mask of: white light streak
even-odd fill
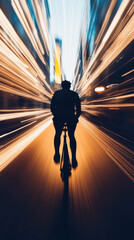
[[[6,137],[7,136],[18,131],[27,127],[35,123],[37,121],[34,121],[26,125],[16,129],[10,132],[0,135],[0,138]]]
[[[0,157],[0,171],[1,171],[10,163],[27,147],[30,143],[34,141],[34,139],[38,137],[41,133],[42,132],[52,123],[52,121],[49,117],[47,120],[45,120],[37,125],[38,126],[33,127],[33,129],[28,131],[28,132],[19,139],[18,139],[5,148],[6,149],[1,150]]]

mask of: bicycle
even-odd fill
[[[60,165],[61,177],[63,181],[67,180],[70,175],[71,177],[71,167],[72,169],[71,165],[68,152],[67,141],[66,142],[68,127],[67,129],[67,125],[65,122],[63,127],[64,137],[63,135],[64,139],[63,146],[62,156],[60,161]]]

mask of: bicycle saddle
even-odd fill
[[[64,123],[63,130],[64,131],[68,131],[67,124],[68,123]]]

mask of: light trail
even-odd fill
[[[134,168],[133,164],[134,160],[133,155],[134,157],[134,152],[109,136],[102,131],[93,124],[89,122],[84,118],[82,118],[81,117],[80,122],[87,130],[93,137],[101,147],[110,157],[125,174],[134,182]]]
[[[8,113],[0,114],[0,121],[9,120],[19,118],[26,117],[34,115],[45,114],[43,113],[47,114],[49,112],[50,114],[50,110],[48,109],[45,110],[33,111],[32,111],[13,113]]]
[[[0,138],[2,138],[14,133],[27,127],[35,123],[37,121],[34,121],[30,123],[25,125],[26,126],[23,126],[12,131],[4,134],[0,135]]]
[[[122,139],[128,142],[129,142],[134,145],[134,142],[116,133],[107,129],[103,127],[100,127],[105,130],[106,130],[106,131],[111,133],[116,136],[117,136]]]
[[[48,55],[49,53],[50,46],[49,39],[49,32],[46,20],[47,16],[46,18],[46,13],[44,3],[44,2],[43,0],[42,4],[41,6],[41,1],[37,0],[39,1],[32,1],[34,0],[31,1],[32,3],[35,15],[38,25],[43,41],[45,45],[45,49],[47,52]]]
[[[105,102],[112,100],[116,100],[115,103],[115,105],[118,104],[118,100],[122,99],[121,100],[132,98],[134,97],[134,94],[128,94],[126,95],[121,95],[107,98],[106,97],[102,99],[94,100],[89,103],[91,103],[96,102],[94,103],[102,102],[107,101]],[[129,105],[134,106],[134,103],[132,103],[130,104],[129,102]],[[126,104],[128,104],[127,102]]]
[[[36,119],[38,119],[38,120],[44,117],[52,115],[50,111],[49,113],[43,114],[40,115],[29,119],[23,120],[20,122],[22,123]]]
[[[0,109],[0,113],[12,113],[15,112],[13,113],[18,112],[28,112],[33,111],[33,109],[29,108],[24,109],[20,108],[21,109]],[[40,108],[34,108],[34,112],[35,111],[39,111],[42,109]]]
[[[5,148],[6,149],[1,150],[0,157],[0,171],[1,171],[10,163],[20,154],[23,150],[41,134],[52,122],[51,118],[48,118],[37,125],[27,132],[21,137],[15,141]]]
[[[127,1],[123,1],[119,9],[116,14],[100,44],[95,53],[92,57],[87,67],[79,84],[78,88],[80,91],[80,96],[83,96],[88,89],[87,89],[96,79],[113,61],[128,45],[133,39],[134,33],[133,24],[134,26],[134,17],[132,13],[132,5],[129,5],[130,1],[128,0]],[[108,40],[114,30],[117,28],[123,14],[125,14],[125,16],[123,16],[124,23],[123,24],[125,25],[123,29],[121,29],[120,33],[115,38],[109,48],[109,44]],[[92,72],[92,67],[96,62],[98,57],[101,58],[101,62],[97,68]],[[129,12],[129,18],[128,20],[127,16]],[[106,51],[103,51],[103,50],[105,46]],[[126,8],[129,6],[129,10]]]
[[[134,69],[122,75],[121,77],[123,77],[133,72],[134,72]]]
[[[125,62],[126,63],[120,66],[121,67],[115,68],[117,69],[113,71],[100,81],[99,80],[99,84],[101,84],[103,83],[101,82],[104,82],[107,78],[111,76],[115,73],[116,73],[122,69],[120,68],[122,68],[129,65],[129,63],[130,65],[133,60],[134,62],[134,58],[130,59],[129,61]],[[126,81],[122,82],[121,81],[120,86],[125,84],[128,80]],[[94,87],[96,87],[98,84],[97,82],[97,85],[96,83]],[[134,79],[131,79],[128,81],[132,80]]]
[[[36,29],[30,13],[29,9],[25,0],[23,0],[23,4],[19,3],[21,2],[17,0],[12,0],[11,3],[17,15],[29,38],[34,48],[42,62],[45,64],[44,57],[43,59],[44,52],[43,47],[40,40]]]
[[[104,32],[104,30],[105,30],[110,18],[115,6],[117,2],[117,0],[112,0],[110,4],[109,8],[107,12],[104,20],[102,26],[96,39],[96,42],[94,43],[98,44]]]
[[[75,74],[73,84],[73,88],[72,86],[73,89],[76,88],[76,79],[78,72],[81,60],[79,60],[77,67],[76,73]],[[79,82],[79,79],[78,80]]]
[[[130,103],[125,103],[127,104],[107,104],[103,105],[105,104],[99,105],[95,104],[97,105],[82,105],[82,107],[93,108],[93,109],[101,107],[99,108],[118,108],[116,109],[130,107],[134,107],[134,104],[132,103],[128,104]]]
[[[1,28],[0,33],[2,41],[0,46],[1,56],[1,64],[2,68],[1,75],[1,82],[0,84],[1,90],[19,95],[26,97],[30,97],[36,100],[44,102],[48,102],[48,98],[51,98],[53,92],[51,88],[45,79],[47,78],[32,55],[20,38],[7,18],[0,9],[0,22]]]

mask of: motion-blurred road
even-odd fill
[[[78,168],[74,169],[69,180],[68,193],[64,188],[64,183],[60,176],[60,168],[59,164],[55,164],[53,160],[54,150],[53,142],[54,136],[54,126],[51,124],[6,167],[0,172],[0,238],[3,240],[30,240],[73,239],[96,240],[100,239],[105,240],[128,239],[132,239],[132,234],[134,211],[133,205],[134,201],[133,183],[130,171],[125,167],[127,163],[122,163],[119,157],[121,146],[116,144],[115,140],[112,141],[109,136],[101,132],[93,123],[88,123],[88,129],[86,119],[81,118],[76,130]],[[122,156],[125,160],[127,148],[122,152]],[[62,151],[62,141],[60,150]],[[130,166],[131,161],[127,164]],[[118,155],[115,159],[114,155]]]

